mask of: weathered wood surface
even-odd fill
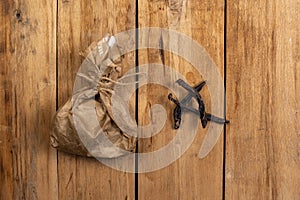
[[[56,36],[56,4],[49,1],[38,1],[34,0],[23,2],[10,0],[8,1],[0,1],[0,80],[0,183],[0,199],[6,200],[13,199],[57,199],[58,192],[57,187],[57,174],[56,151],[49,146],[49,132],[51,117],[55,113],[56,95]]]
[[[300,176],[299,135],[300,131],[299,120],[300,98],[300,85],[299,78],[300,74],[299,45],[300,18],[299,14],[300,6],[299,1],[290,0],[256,1],[242,1],[228,0],[227,43],[227,112],[231,122],[227,129],[226,146],[226,199],[300,199]]]
[[[227,117],[232,121],[227,127],[225,141],[221,137],[212,152],[203,161],[196,156],[207,130],[200,127],[194,142],[185,154],[173,164],[158,171],[138,175],[138,184],[134,179],[134,174],[120,172],[104,166],[96,160],[69,155],[52,149],[49,144],[49,131],[51,118],[55,112],[57,106],[62,105],[72,93],[73,81],[82,60],[79,55],[90,43],[109,32],[113,34],[135,27],[135,10],[136,2],[132,0],[114,1],[91,0],[85,1],[60,0],[56,2],[31,0],[25,1],[0,1],[0,182],[0,199],[135,199],[136,189],[140,199],[300,199],[300,176],[299,135],[300,131],[299,118],[300,101],[299,22],[300,3],[294,0],[248,1],[227,0],[227,4],[223,1],[180,1],[138,1],[138,15],[139,27],[151,26],[168,28],[182,32],[191,37],[205,48],[226,78]],[[172,111],[174,107],[166,98],[169,92],[166,88],[155,85],[148,85],[139,89],[139,121],[141,125],[149,123],[148,110],[155,103],[162,104],[167,110],[168,118],[165,127],[161,133],[149,139],[140,139],[139,144],[139,152],[148,152],[159,149],[169,142],[177,134],[172,128]],[[186,77],[190,84],[196,84],[203,79],[188,62],[178,56],[165,52],[165,64],[174,68]],[[160,51],[152,50],[139,50],[139,63],[161,63]],[[126,55],[127,70],[135,64],[135,54]],[[209,92],[206,87],[202,93],[205,101],[210,102]],[[224,30],[225,20],[224,15],[227,8],[227,26]],[[224,46],[224,36],[226,32],[226,50]],[[227,63],[224,69],[225,50]],[[223,164],[223,153],[227,156]]]
[[[59,1],[58,8],[58,97],[59,106],[63,104],[71,95],[76,73],[80,66],[82,59],[79,53],[87,48],[93,42],[103,37],[108,33],[115,34],[135,27],[135,2],[131,0],[126,0],[122,1],[116,0],[111,1],[93,0],[87,1]],[[78,157],[59,152],[58,155],[58,175],[59,199],[134,199],[134,174],[126,173],[117,171],[105,166],[98,161],[92,158],[88,158]],[[124,67],[134,67],[135,61],[134,53],[126,56],[128,65]]]
[[[206,159],[200,160],[197,156],[207,129],[202,129],[199,122],[199,129],[195,139],[189,149],[185,152],[181,158],[170,165],[160,170],[153,172],[139,175],[138,180],[138,193],[139,199],[222,199],[223,158],[223,141],[221,137],[213,150]],[[143,0],[139,2],[139,27],[156,27],[169,28],[183,33],[189,36],[206,49],[216,63],[221,73],[223,72],[224,58],[224,2],[220,1],[182,1],[178,0],[162,1],[149,1]],[[167,97],[169,92],[166,88],[158,85],[150,85],[139,89],[139,125],[147,125],[150,120],[148,114],[150,107],[154,104],[161,104],[167,111],[167,120],[164,128],[159,134],[147,139],[139,139],[139,152],[149,152],[157,150],[165,146],[175,137],[177,130],[173,130],[173,114],[174,104],[169,101]],[[165,51],[165,65],[179,71],[187,80],[192,85],[196,85],[204,79],[195,68],[182,58]],[[143,50],[139,52],[139,64],[152,63],[163,63],[159,50]],[[165,74],[166,67],[161,67],[161,79],[163,80],[170,76],[174,83],[178,78],[175,74]],[[210,96],[206,87],[201,93],[207,104],[210,102]],[[152,70],[150,66],[148,72],[151,77]],[[140,35],[140,39],[144,41],[143,35]],[[177,46],[178,49],[183,47]],[[192,134],[188,132],[184,134]]]

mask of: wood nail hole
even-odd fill
[[[22,21],[22,14],[20,10],[18,8],[15,12],[15,16],[19,23],[20,22]]]

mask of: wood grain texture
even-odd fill
[[[55,111],[56,97],[55,93],[56,83],[55,75],[56,71],[56,42],[55,38],[56,26],[56,3],[52,3],[48,1],[38,1],[34,0],[22,1],[16,1],[11,0],[0,2],[0,77],[0,160],[0,199],[57,199],[56,151],[49,146],[49,133],[51,117]]]
[[[254,1],[244,1],[228,0],[227,57],[227,112],[231,122],[227,129],[226,152],[226,199],[300,199],[300,192],[299,188],[300,182],[300,136],[299,116],[300,102],[300,84],[299,79],[300,75],[299,22],[299,15],[300,5],[299,1],[290,0]]]
[[[138,187],[139,199],[222,199],[223,158],[223,141],[221,137],[217,144],[207,158],[200,160],[197,156],[207,129],[202,129],[199,123],[199,128],[195,139],[190,147],[181,158],[172,164],[160,170],[154,172],[143,174],[139,174],[138,181]],[[186,1],[182,0],[158,1],[149,1],[143,0],[139,2],[139,27],[156,27],[169,28],[183,33],[189,36],[205,48],[218,66],[221,73],[223,72],[224,56],[223,51],[224,39],[224,2],[220,1]],[[148,113],[151,106],[155,104],[160,104],[165,107],[168,116],[165,126],[159,134],[147,139],[139,139],[139,152],[151,152],[160,149],[171,141],[175,136],[177,131],[173,129],[173,114],[174,104],[170,103],[167,97],[170,91],[163,87],[155,84],[150,84],[139,89],[139,124],[144,125],[148,124],[150,120]],[[192,85],[196,85],[204,79],[192,65],[180,57],[165,51],[165,64],[179,71],[188,81]],[[162,61],[159,50],[139,50],[139,64],[152,63],[158,63],[162,64]],[[205,88],[201,93],[209,106],[210,98],[209,91]],[[161,67],[161,80],[166,79],[165,67]],[[171,74],[174,83],[178,78],[173,74]],[[148,72],[150,75],[153,69],[149,68]],[[144,36],[140,35],[142,41]]]
[[[135,188],[134,174],[124,173],[108,168],[92,158],[83,158],[55,151],[49,144],[50,121],[55,112],[56,101],[60,107],[71,95],[76,73],[82,61],[79,53],[95,40],[101,38],[107,33],[114,34],[135,27],[135,0],[96,0],[78,1],[68,0],[48,1],[26,0],[28,1],[10,0],[0,2],[0,200],[17,199],[135,199],[135,189],[138,189],[138,199],[222,199],[223,192],[226,199],[300,199],[300,134],[299,114],[300,108],[300,39],[299,35],[300,3],[295,0],[277,0],[263,1],[227,0],[227,30],[224,29],[224,1],[212,0],[191,1],[185,0],[139,0],[138,17],[139,27],[147,27],[151,26],[169,28],[186,34],[191,37],[205,48],[219,68],[220,72],[224,74],[224,35],[226,30],[226,57],[227,117],[231,122],[226,131],[225,174],[223,174],[223,140],[222,136],[209,156],[201,161],[197,156],[207,130],[200,127],[193,143],[181,158],[172,164],[158,171],[138,175],[138,188]],[[173,139],[177,133],[173,129],[172,113],[174,105],[167,100],[167,95],[170,91],[161,86],[150,84],[139,89],[139,125],[147,125],[151,119],[148,113],[151,106],[157,103],[165,107],[168,115],[166,124],[161,133],[150,138],[139,140],[139,152],[150,152],[161,148]],[[164,51],[166,65],[178,70],[192,86],[204,79],[185,59]],[[139,50],[139,63],[163,63],[158,49]],[[135,64],[135,54],[131,53],[125,56],[125,72]],[[211,101],[208,89],[204,88],[202,95],[208,106]],[[163,66],[160,70],[161,79],[165,79]],[[225,191],[223,191],[223,176],[225,177]],[[172,80],[176,81],[178,77],[174,76]]]
[[[72,89],[76,73],[83,59],[79,55],[80,51],[84,50],[93,42],[103,37],[108,33],[113,34],[135,27],[135,2],[131,0],[115,1],[107,0],[69,1],[59,0],[58,9],[58,100],[60,107],[72,94]],[[59,152],[58,163],[58,169],[59,199],[134,199],[134,174],[124,173],[111,169],[92,158],[88,158],[78,157]],[[125,59],[125,68],[134,66],[135,59],[134,54],[128,54]]]

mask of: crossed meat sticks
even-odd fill
[[[203,87],[206,83],[205,81],[202,82],[194,88],[189,85],[184,81],[181,79],[179,79],[175,82],[178,83],[178,84],[189,92],[189,94],[183,98],[180,102],[176,99],[174,99],[171,93],[168,95],[168,99],[176,104],[176,106],[174,110],[174,128],[177,129],[180,127],[181,121],[182,110],[186,110],[195,113],[195,114],[200,116],[201,123],[203,128],[205,128],[207,124],[208,120],[219,124],[229,123],[229,121],[212,115],[212,114],[205,112],[205,105],[201,96],[199,93]],[[194,98],[196,99],[198,103],[198,110],[195,109],[187,106],[187,103],[189,103],[193,97]]]

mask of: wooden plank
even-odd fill
[[[135,28],[135,1],[131,0],[117,1],[90,0],[86,1],[59,1],[58,8],[58,101],[60,106],[72,95],[72,91],[75,75],[82,61],[79,52],[86,49],[91,43],[98,39],[103,37],[108,33],[113,34],[130,29]],[[120,172],[105,166],[95,159],[78,157],[59,152],[58,163],[59,189],[59,199],[134,199],[134,174]],[[135,57],[133,52],[125,57],[125,68],[133,67],[135,63]]]
[[[138,189],[139,199],[222,199],[223,160],[223,141],[221,137],[213,150],[205,159],[201,160],[197,157],[207,129],[202,129],[200,123],[195,140],[184,155],[178,160],[172,164],[160,170],[149,173],[139,174],[138,179]],[[220,72],[223,73],[224,17],[224,2],[220,1],[179,1],[174,0],[166,1],[144,1],[139,1],[139,27],[156,27],[169,28],[186,34],[204,47],[211,56],[219,68]],[[170,91],[161,86],[150,84],[139,89],[139,125],[147,125],[151,119],[148,115],[149,109],[153,104],[161,104],[167,110],[167,120],[165,126],[159,134],[147,139],[139,139],[139,152],[152,152],[161,148],[170,142],[175,136],[177,132],[173,128],[173,114],[174,104],[170,103],[167,98]],[[165,51],[165,64],[177,70],[187,79],[190,84],[195,85],[204,79],[192,65],[180,57]],[[152,63],[162,63],[162,61],[159,50],[139,50],[139,64]],[[206,87],[201,93],[209,106],[210,103],[210,96]],[[160,77],[163,81],[166,77],[164,73],[167,67],[161,67]],[[171,74],[171,79],[175,82],[177,79],[176,75]],[[148,68],[148,73],[151,74],[153,69]],[[142,41],[144,36],[140,35]]]
[[[299,120],[300,98],[299,91],[300,87],[299,36],[300,27],[299,22],[299,14],[300,6],[299,1],[289,0],[255,1],[244,1],[228,0],[227,65],[227,93],[228,105],[227,110],[231,123],[227,130],[226,151],[226,199],[300,199],[300,193],[299,189],[300,179],[299,135],[300,131]]]
[[[34,0],[22,1],[0,1],[0,63],[1,61],[0,74],[0,146],[0,199],[57,199],[57,178],[56,151],[49,146],[49,134],[51,117],[55,113],[56,97],[55,91],[56,85],[56,41],[55,37],[56,27],[56,4],[49,1],[40,1]]]

